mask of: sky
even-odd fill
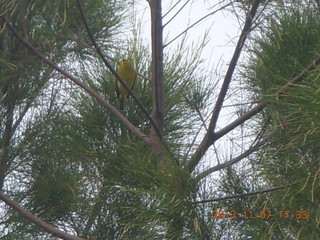
[[[218,12],[210,16],[192,28],[188,32],[188,43],[193,43],[200,42],[208,31],[209,40],[203,55],[208,63],[218,64],[222,58],[226,64],[231,57],[234,45],[239,29],[239,25],[234,17],[226,11],[218,11]],[[217,10],[217,9],[222,6],[215,3],[219,1],[212,1],[216,6],[212,7],[207,1],[199,0],[194,2],[186,0],[172,9],[169,14],[166,14],[173,6],[174,1],[163,1],[163,15],[167,15],[163,18],[163,24],[165,24],[176,14],[177,14],[174,18],[164,29],[164,42],[168,43],[191,25],[206,15]],[[137,13],[137,18],[142,21],[142,36],[146,38],[146,41],[150,41],[150,21],[149,6],[145,0],[140,0],[135,5]],[[169,47],[173,47],[179,43],[182,37],[171,43]],[[192,2],[188,4],[180,11],[180,9],[185,2]]]
[[[208,42],[201,56],[205,59],[203,66],[198,67],[203,71],[214,72],[218,72],[222,76],[218,78],[220,86],[234,50],[241,28],[239,23],[232,12],[224,11],[218,11],[190,29],[188,32],[187,43],[191,44],[201,42],[207,32]],[[196,22],[204,16],[217,10],[221,7],[217,0],[209,1],[200,0],[194,1],[185,0],[180,3],[166,16],[167,11],[172,8],[177,1],[169,1],[163,0],[163,24],[165,24],[175,15],[174,19],[169,24],[165,26],[163,34],[165,43],[168,43],[191,25]],[[138,0],[136,7],[138,21],[142,21],[142,35],[146,42],[150,42],[150,21],[149,6],[145,0]],[[220,116],[218,124],[222,127],[238,117],[234,114],[235,108],[224,108]],[[231,142],[229,136],[220,140],[217,144],[219,151],[220,157],[226,156],[230,157]],[[212,148],[211,148],[203,166],[205,168],[210,165],[211,167],[217,163],[216,159],[212,163],[212,157],[218,153]],[[182,36],[170,44],[170,48],[173,49],[181,42]],[[180,9],[185,2],[189,3],[180,11]],[[231,134],[238,135],[239,131],[235,131]],[[224,102],[228,105],[234,103],[228,101]],[[208,111],[212,111],[211,107]]]

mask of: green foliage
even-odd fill
[[[130,239],[147,238],[161,239],[165,236],[168,222],[173,219],[175,229],[177,221],[182,224],[180,230],[187,224],[190,230],[189,234],[195,234],[191,231],[194,214],[188,200],[194,190],[194,186],[188,174],[179,168],[173,160],[172,165],[166,166],[160,173],[156,165],[155,157],[146,144],[142,142],[122,125],[118,120],[111,115],[106,114],[105,110],[95,101],[85,95],[72,92],[75,100],[72,104],[74,111],[78,117],[84,136],[90,147],[89,151],[92,155],[90,163],[81,163],[94,170],[97,176],[90,176],[91,180],[98,184],[89,186],[89,191],[96,196],[92,198],[89,194],[85,199],[97,211],[89,217],[88,223],[93,219],[98,219],[97,223],[87,224],[84,234],[93,239],[118,238]],[[114,88],[115,80],[113,76],[98,68],[92,73],[86,73],[83,78],[88,80],[89,84],[104,96],[109,97],[112,104],[118,105],[118,101],[115,97]],[[132,99],[128,98],[123,112],[133,124],[137,125],[142,131],[148,131],[150,127],[140,109],[133,103]],[[133,92],[143,101],[147,109],[151,109],[150,102],[150,82],[138,78]],[[179,135],[172,131],[169,138],[165,135],[167,146],[175,146],[179,141]],[[178,117],[184,115],[178,112],[173,115],[168,114],[167,122],[170,130]],[[168,85],[174,83],[169,80]],[[90,212],[90,207],[85,210]],[[109,213],[104,216],[103,212]],[[169,99],[174,97],[168,95]],[[179,131],[180,127],[174,130]],[[74,124],[74,119],[70,124]]]
[[[282,13],[275,19],[270,20],[269,25],[261,27],[269,29],[268,31],[263,31],[261,38],[258,36],[251,60],[250,67],[252,71],[249,75],[253,89],[257,90],[259,95],[265,97],[275,94],[277,90],[287,83],[308,66],[318,54],[320,50],[320,44],[318,40],[320,35],[319,24],[320,26],[319,13],[317,10],[304,9],[289,11],[285,8]]]
[[[76,1],[71,1],[61,0],[53,2],[46,2],[39,0],[28,1],[28,0],[17,1],[7,0],[2,0],[1,3],[0,15],[6,17],[17,25],[23,36],[27,37],[29,41],[33,43],[41,52],[55,53],[59,52],[60,54],[73,52],[84,53],[89,53],[89,49],[84,43],[83,39],[87,39],[87,34],[81,21]],[[112,1],[85,1],[83,7],[86,11],[86,17],[93,33],[98,42],[105,47],[110,47],[110,39],[112,35],[119,32],[119,23],[122,15],[123,5],[119,3],[117,4]]]
[[[230,239],[236,235],[244,239],[299,239],[300,235],[314,240],[318,236],[319,194],[319,150],[317,146],[320,126],[319,117],[319,69],[309,72],[302,82],[293,86],[288,93],[276,97],[276,91],[298,74],[319,54],[320,24],[318,11],[302,11],[283,13],[270,21],[264,35],[257,41],[247,73],[255,99],[269,103],[260,124],[268,123],[268,130],[279,126],[279,134],[266,149],[256,155],[257,168],[248,168],[239,173],[237,168],[231,167],[226,168],[216,186],[214,196],[221,197],[246,193],[288,183],[295,183],[287,190],[280,190],[269,195],[245,196],[198,207],[191,203],[197,198],[200,184],[193,181],[192,176],[179,166],[188,158],[194,144],[186,141],[189,137],[199,133],[198,128],[205,121],[201,114],[210,103],[215,85],[211,82],[203,83],[208,78],[195,70],[200,65],[199,50],[189,53],[181,46],[173,55],[170,51],[164,56],[165,96],[165,124],[163,138],[170,152],[166,157],[169,163],[158,169],[154,153],[116,118],[81,90],[63,81],[16,41],[8,31],[2,31],[0,37],[0,61],[1,137],[12,119],[10,139],[1,139],[1,163],[7,164],[5,190],[26,208],[57,227],[88,239],[165,239],[169,236],[175,239],[219,238],[223,235]],[[119,106],[115,93],[115,78],[104,67],[96,56],[80,18],[75,1],[3,0],[0,10],[0,16],[7,16],[18,31],[46,56],[72,73],[100,94],[114,106]],[[150,62],[148,51],[137,39],[127,42],[116,34],[129,26],[124,11],[127,1],[105,1],[83,1],[83,7],[91,30],[102,50],[115,58],[128,57],[134,61],[137,71],[145,77],[139,76],[133,91],[151,113]],[[0,231],[0,239],[50,239],[52,238],[11,212],[6,210]],[[255,218],[213,222],[207,209],[220,209],[239,211],[249,211],[258,212],[270,209],[274,212],[271,219],[263,220]],[[150,130],[150,123],[132,99],[128,98],[122,113],[146,135]],[[307,210],[310,214],[308,219],[298,220],[292,215],[287,219],[281,219],[278,215],[281,210],[298,211]],[[10,148],[4,147],[4,140],[10,140]],[[10,149],[5,155],[3,149]]]
[[[32,179],[30,185],[32,212],[36,213],[43,218],[53,221],[69,214],[75,204],[80,193],[79,187],[81,180],[79,173],[78,164],[80,160],[88,157],[86,150],[86,143],[82,139],[81,132],[73,130],[69,123],[71,119],[65,112],[60,114],[52,115],[49,121],[38,120],[40,121],[34,129],[28,133],[34,138],[27,143],[28,150],[23,153],[28,156],[32,156],[32,161],[27,162]]]
[[[92,239],[165,239],[168,230],[171,236],[197,238],[194,223],[197,214],[190,202],[196,188],[188,173],[175,163],[186,159],[186,144],[180,140],[191,133],[186,131],[194,125],[193,117],[206,106],[208,99],[200,97],[213,89],[201,87],[200,80],[191,64],[200,64],[199,56],[195,54],[190,64],[182,52],[166,55],[165,65],[166,91],[166,123],[164,137],[167,147],[173,151],[167,157],[171,163],[159,172],[153,152],[113,116],[94,100],[70,84],[65,82],[36,58],[31,52],[27,50],[4,28],[1,34],[1,93],[1,114],[6,112],[5,100],[9,103],[14,98],[16,111],[12,112],[14,119],[21,118],[13,135],[11,148],[9,152],[10,168],[6,179],[14,179],[14,183],[6,182],[5,190],[27,209],[58,228]],[[115,80],[113,75],[105,69],[93,51],[76,6],[76,1],[65,1],[45,2],[36,0],[32,1],[7,1],[1,6],[0,15],[8,17],[20,34],[51,60],[74,74],[104,97],[115,106],[119,106],[115,93]],[[131,46],[132,42],[118,41],[117,34],[123,28],[128,26],[124,16],[122,3],[118,1],[84,1],[83,6],[90,28],[103,51],[117,58],[128,56],[135,62],[136,70],[146,78],[138,77],[134,92],[151,113],[150,61],[147,49],[135,42],[139,46]],[[5,214],[6,222],[2,223],[0,239],[18,239],[16,232],[28,239],[52,239],[49,236],[8,210]],[[144,133],[150,132],[150,124],[131,98],[127,98],[123,114]],[[6,86],[11,86],[11,94],[7,94]],[[5,113],[1,127],[5,126]],[[189,100],[183,96],[194,96]]]
[[[241,225],[242,232],[255,239],[319,239],[319,223],[317,219],[319,215],[319,163],[320,157],[318,143],[320,125],[318,109],[320,108],[319,93],[319,68],[307,72],[301,82],[292,85],[284,94],[278,95],[277,91],[305,69],[320,53],[320,30],[319,11],[314,9],[304,9],[290,11],[286,10],[267,24],[268,30],[256,42],[256,46],[250,62],[248,74],[250,81],[250,88],[254,93],[254,99],[266,102],[268,106],[261,120],[261,125],[267,123],[269,129],[277,129],[278,133],[264,150],[259,151],[259,172],[254,173],[261,181],[257,186],[266,184],[264,188],[286,184],[293,184],[287,191],[281,190],[273,193],[265,199],[256,198],[257,205],[252,205],[251,209],[258,211],[269,208],[275,214],[268,221],[255,220],[247,221]],[[296,219],[295,211],[308,211],[308,219]],[[290,216],[284,219],[279,217],[279,212],[285,210],[290,211]]]

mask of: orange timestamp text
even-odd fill
[[[235,211],[215,210],[213,211],[212,212],[212,219],[269,219],[273,217],[277,217],[281,219],[286,219],[290,217],[292,217],[298,219],[307,219],[308,217],[308,212],[304,210],[296,211],[286,211],[288,210],[276,211],[264,210],[259,212],[247,211],[243,211],[239,212]]]

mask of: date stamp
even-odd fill
[[[249,211],[243,211],[239,212],[235,211],[215,210],[213,211],[212,212],[212,219],[265,219],[269,219],[274,218],[285,219],[290,218],[301,219],[305,220],[309,217],[308,212],[304,210],[296,211],[280,210],[282,211],[274,211],[264,210],[259,212]]]

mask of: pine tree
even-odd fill
[[[4,201],[1,205],[0,239],[18,239],[120,239],[319,239],[319,161],[317,139],[319,128],[319,10],[317,2],[271,1],[226,1],[213,6],[213,13],[205,16],[182,32],[183,38],[177,48],[171,47],[173,40],[163,41],[163,32],[172,19],[162,22],[170,11],[177,11],[176,15],[189,3],[176,2],[166,13],[162,11],[162,1],[148,0],[151,13],[151,49],[143,43],[138,26],[131,26],[132,8],[138,3],[125,1],[80,1],[0,0],[0,7],[0,199]],[[219,76],[203,70],[201,54],[207,39],[198,45],[186,46],[187,31],[215,13],[225,9],[233,13],[241,25],[241,32],[225,74]],[[129,58],[134,64],[138,77],[134,88],[126,102],[125,110],[119,111],[115,88],[117,66],[121,58]],[[236,101],[232,122],[225,123],[223,113],[229,99]],[[241,106],[238,101],[249,97],[252,103]],[[240,55],[246,58],[240,68]],[[220,147],[227,139],[228,149]]]

